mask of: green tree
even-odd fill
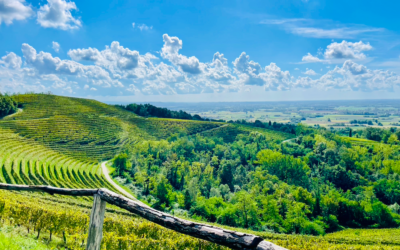
[[[248,228],[250,226],[258,225],[259,221],[257,217],[257,203],[252,195],[247,192],[243,190],[237,193],[236,193],[234,198],[236,203],[236,207],[241,219],[241,223],[244,228]]]
[[[187,188],[184,192],[184,203],[185,209],[189,210],[192,206],[193,204],[192,199],[191,197],[188,189]]]
[[[169,206],[168,192],[167,185],[167,181],[164,177],[158,184],[156,188],[156,197],[159,201],[160,204],[165,204],[165,206]]]
[[[0,117],[1,117],[12,114],[13,113],[17,111],[18,104],[17,103],[13,98],[7,95],[2,95],[0,92]]]
[[[387,142],[387,143],[392,145],[399,144],[399,141],[396,134],[392,134],[389,138]]]
[[[127,158],[128,158],[127,154],[123,153],[116,156],[113,161],[113,167],[116,168],[118,176],[122,176],[124,172],[125,171],[127,170]]]
[[[234,163],[232,160],[224,160],[220,162],[222,166],[220,170],[220,175],[221,183],[223,184],[227,184],[229,187],[232,192],[234,187],[233,181],[234,177],[233,174],[235,170]]]

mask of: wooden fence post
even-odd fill
[[[94,199],[93,206],[91,211],[89,229],[86,250],[100,250],[101,243],[102,237],[102,233],[104,218],[105,213],[106,201],[102,200],[99,194],[94,194]]]

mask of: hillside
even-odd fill
[[[41,94],[14,95],[21,111],[0,120],[0,183],[42,185],[70,188],[106,188],[119,192],[106,180],[100,164],[117,156],[126,158],[124,164],[114,177],[139,199],[153,207],[176,216],[221,225],[228,228],[253,233],[284,247],[294,249],[400,249],[398,238],[392,236],[400,222],[397,192],[399,147],[361,139],[343,138],[324,130],[318,131],[304,128],[299,136],[240,124],[157,118],[144,118],[121,108],[92,100]],[[0,191],[0,216],[8,225],[19,225],[49,238],[51,233],[60,240],[60,244],[75,249],[81,249],[79,242],[87,237],[86,231],[92,198],[69,199],[57,196]],[[112,207],[108,207],[104,241],[108,249],[149,249],[225,249],[225,248],[176,233]],[[379,240],[362,238],[358,235],[380,237]],[[121,166],[113,164],[116,171]],[[57,221],[66,222],[59,225]]]
[[[224,133],[224,128],[218,129],[224,124],[209,122],[151,118],[143,118],[120,108],[93,100],[65,97],[43,94],[25,94],[12,97],[18,102],[21,111],[13,115],[7,116],[0,120],[0,152],[0,164],[1,168],[0,175],[1,182],[5,183],[35,185],[48,185],[71,188],[98,187],[104,186],[114,190],[104,179],[99,163],[104,160],[108,160],[138,142],[144,140],[152,140],[165,139],[173,134],[183,133],[187,135],[202,133],[213,135],[211,131]],[[247,132],[236,126],[230,125],[234,135]],[[278,138],[283,139],[289,135],[279,134]]]

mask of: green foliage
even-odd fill
[[[17,111],[18,103],[11,97],[7,95],[2,95],[0,92],[0,118],[11,114],[16,112]]]
[[[216,222],[231,226],[286,233],[321,235],[348,227],[395,227],[400,225],[399,217],[396,213],[396,207],[391,208],[387,206],[398,202],[398,175],[394,174],[399,168],[396,160],[399,154],[398,149],[389,145],[378,144],[373,148],[353,146],[340,137],[323,130],[311,132],[300,127],[303,135],[289,142],[282,143],[258,131],[239,134],[230,142],[217,137],[209,138],[199,135],[192,137],[181,136],[169,141],[144,141],[137,144],[128,152],[135,171],[133,184],[142,188],[138,198],[148,201],[155,198],[151,206],[168,211],[176,204],[194,219]],[[149,179],[148,192],[143,184],[144,176]]]
[[[127,159],[128,158],[127,154],[123,153],[118,155],[113,159],[113,167],[116,168],[117,172],[117,173],[120,177],[127,169],[128,164]]]
[[[181,110],[179,111],[173,111],[166,108],[160,108],[150,104],[130,104],[126,106],[119,106],[140,116],[146,117],[153,116],[151,117],[168,118],[178,119],[195,120],[205,120],[198,115],[192,115],[188,113]]]

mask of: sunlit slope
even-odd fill
[[[100,161],[104,159],[110,159],[120,151],[124,147],[137,141],[140,136],[147,136],[140,132],[137,127],[121,119],[124,115],[135,117],[131,113],[123,111],[115,107],[95,101],[83,99],[63,97],[51,95],[37,94],[33,95],[19,95],[14,97],[22,106],[23,111],[12,117],[6,118],[0,122],[0,128],[7,129],[25,138],[31,139],[51,149],[76,158],[93,161]]]
[[[218,128],[207,130],[200,133],[203,136],[214,137],[218,137],[223,138],[225,142],[233,142],[238,134],[249,134],[252,132],[258,132],[264,134],[267,140],[274,140],[283,141],[287,139],[295,138],[295,135],[277,131],[270,130],[262,128],[252,127],[247,126],[238,124],[232,124],[226,124]]]
[[[7,129],[25,138],[31,139],[47,147],[73,157],[93,161],[100,161],[111,158],[139,140],[146,139],[165,139],[174,134],[184,133],[190,135],[202,132],[214,128],[220,127],[222,123],[152,118],[144,118],[117,107],[92,100],[41,94],[16,95],[15,98],[22,107],[23,111],[11,117],[7,117],[0,121],[0,128]]]
[[[103,177],[99,163],[112,158],[119,153],[124,151],[136,142],[146,139],[165,139],[174,134],[182,134],[191,135],[200,134],[211,137],[215,136],[230,140],[234,138],[239,134],[254,131],[262,132],[270,139],[285,140],[293,135],[262,129],[230,124],[211,122],[152,118],[144,118],[117,107],[92,100],[57,96],[44,94],[26,94],[13,96],[21,106],[22,112],[5,118],[0,121],[0,181],[4,183],[34,185],[48,185],[69,188],[91,188],[106,187],[113,189]]]
[[[74,158],[58,152],[38,143],[34,140],[21,137],[11,131],[0,128],[0,182],[12,184],[31,185],[48,185],[65,188],[94,188],[105,187],[114,190],[107,182],[102,175],[100,164],[92,161],[85,161]]]

